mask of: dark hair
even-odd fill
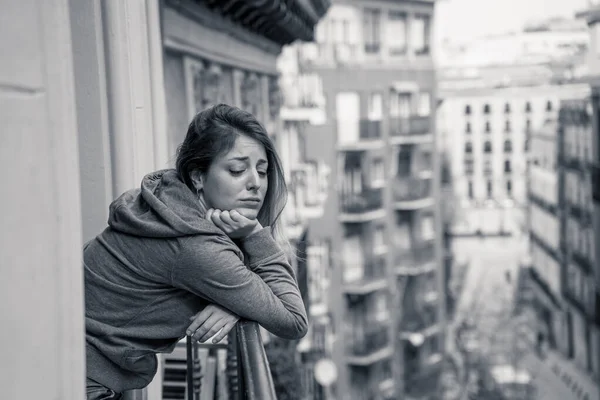
[[[241,135],[254,139],[263,145],[267,154],[268,166],[268,186],[263,205],[258,215],[258,221],[264,226],[270,226],[274,231],[287,200],[287,190],[282,165],[273,143],[265,129],[252,114],[236,107],[224,104],[218,104],[202,111],[195,115],[190,124],[185,139],[177,150],[176,168],[180,177],[191,190],[195,191],[191,176],[192,172],[199,170],[202,174],[207,173],[211,165],[216,158],[225,154],[234,147],[236,139]]]

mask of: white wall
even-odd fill
[[[0,316],[2,323],[0,330],[0,383],[2,398],[19,400],[42,399],[80,400],[84,398],[84,344],[79,177],[75,105],[68,0],[0,0],[0,52],[4,60],[0,65],[0,119],[2,128],[0,152],[0,165],[4,172],[4,188],[0,203],[3,213],[0,237]]]

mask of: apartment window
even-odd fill
[[[464,161],[464,165],[465,173],[468,174],[472,174],[474,169],[474,161],[471,159]]]
[[[511,124],[510,120],[506,120],[505,123],[504,131],[508,133],[511,132]]]
[[[473,190],[473,183],[472,181],[468,181],[468,195],[469,199],[473,199],[474,195]]]
[[[504,143],[504,152],[507,153],[511,153],[512,151],[512,142],[509,140],[505,140]]]
[[[504,163],[504,172],[507,173],[511,172],[511,161],[509,160],[505,160]]]
[[[487,153],[491,153],[492,151],[492,146],[490,141],[485,141],[484,144],[484,152]]]
[[[403,92],[399,93],[392,91],[390,99],[390,116],[393,118],[406,118],[410,117],[411,113],[411,102],[412,98],[410,93]]]
[[[491,110],[490,106],[489,104],[485,104],[483,109],[483,113],[486,114],[490,114]]]
[[[553,110],[553,106],[552,101],[548,100],[550,101],[547,101],[546,106],[546,111],[550,112],[551,111]]]
[[[418,115],[421,116],[429,116],[431,111],[431,98],[430,93],[426,92],[422,92],[418,94]]]
[[[491,125],[489,121],[486,121],[485,123],[484,132],[486,133],[490,133],[491,131]]]
[[[469,122],[467,122],[465,128],[466,133],[471,133],[472,131],[471,127],[471,123]]]
[[[493,171],[492,168],[492,164],[490,159],[485,159],[484,162],[483,171],[484,175],[488,176],[492,175]]]
[[[493,192],[492,180],[488,180],[486,184],[487,198],[492,198]]]
[[[420,55],[424,55],[429,54],[430,50],[430,17],[427,15],[416,15],[411,24],[411,38],[415,50],[415,54]]]
[[[510,104],[509,103],[505,103],[504,111],[507,115],[508,114],[511,112]]]
[[[531,104],[528,100],[525,105],[525,111],[526,113],[530,113],[532,110]]]
[[[389,51],[391,55],[402,55],[406,53],[407,47],[407,17],[406,13],[397,11],[390,11],[388,15],[388,22],[386,25],[386,42],[388,45]]]
[[[388,320],[390,315],[386,294],[381,292],[376,294],[374,300],[374,317],[375,321],[382,323]]]
[[[471,153],[473,152],[472,143],[470,142],[466,142],[465,145],[465,153]]]
[[[384,161],[380,158],[375,158],[372,163],[371,178],[371,185],[373,188],[377,188],[385,186],[385,174]]]
[[[368,119],[372,121],[381,121],[383,112],[383,101],[381,93],[370,93],[368,100]]]
[[[573,317],[570,311],[567,311],[566,315],[567,333],[567,356],[572,359],[575,355],[574,336],[574,334]]]
[[[525,123],[525,132],[528,133],[531,131],[531,120],[529,119],[527,119]]]
[[[511,198],[512,198],[512,184],[511,180],[507,180],[506,183],[506,192],[508,197]]]
[[[470,105],[466,105],[465,108],[465,115],[470,115],[471,113],[471,109]]]
[[[381,15],[380,10],[374,9],[364,9],[363,18],[364,48],[365,52],[370,54],[379,52],[381,40],[380,24]]]

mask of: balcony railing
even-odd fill
[[[385,266],[385,259],[381,258],[364,263],[362,267],[364,268],[362,278],[350,280],[344,283],[344,291],[349,294],[367,294],[373,291],[381,289],[387,286]]]
[[[377,352],[390,346],[389,331],[389,327],[384,325],[368,330],[361,335],[359,334],[348,341],[348,351],[351,356],[360,357],[365,357]]]
[[[372,211],[382,208],[383,203],[382,188],[377,188],[375,189],[365,189],[360,193],[353,193],[342,189],[340,196],[340,208],[343,213],[354,214],[366,213]]]
[[[237,400],[276,400],[276,394],[269,365],[263,345],[258,323],[249,321],[240,321],[228,337],[228,344],[200,344],[187,337],[184,353],[180,343],[172,354],[166,356],[166,362],[163,380],[163,398],[194,400],[201,398],[217,399],[221,396],[215,382],[220,379],[228,382],[228,397]],[[203,361],[198,349],[203,349],[205,354],[213,354],[217,351],[227,349],[226,375],[221,376],[217,367],[217,362],[214,356],[208,357],[212,362]]]
[[[390,118],[390,133],[392,137],[414,137],[430,133],[430,116],[412,116],[407,118],[393,117]]]
[[[376,140],[382,138],[381,131],[381,121],[376,120],[372,120],[362,119],[360,122],[359,130],[360,134],[360,140]]]
[[[435,243],[434,239],[429,239],[414,245],[409,249],[401,249],[397,250],[394,258],[396,271],[401,274],[407,274],[411,275],[429,272],[431,269],[435,269]]]
[[[421,307],[418,309],[410,309],[403,313],[401,320],[398,327],[400,332],[410,333],[423,332],[435,327],[439,321],[438,322],[437,307],[435,304]]]
[[[393,190],[394,200],[397,208],[410,209],[425,207],[430,203],[432,203],[432,177],[422,178],[408,176],[406,177],[396,177],[393,182]]]

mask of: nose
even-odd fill
[[[259,189],[261,185],[260,182],[260,176],[259,176],[257,171],[253,171],[250,175],[248,179],[246,184],[247,190],[250,190],[255,191]]]

